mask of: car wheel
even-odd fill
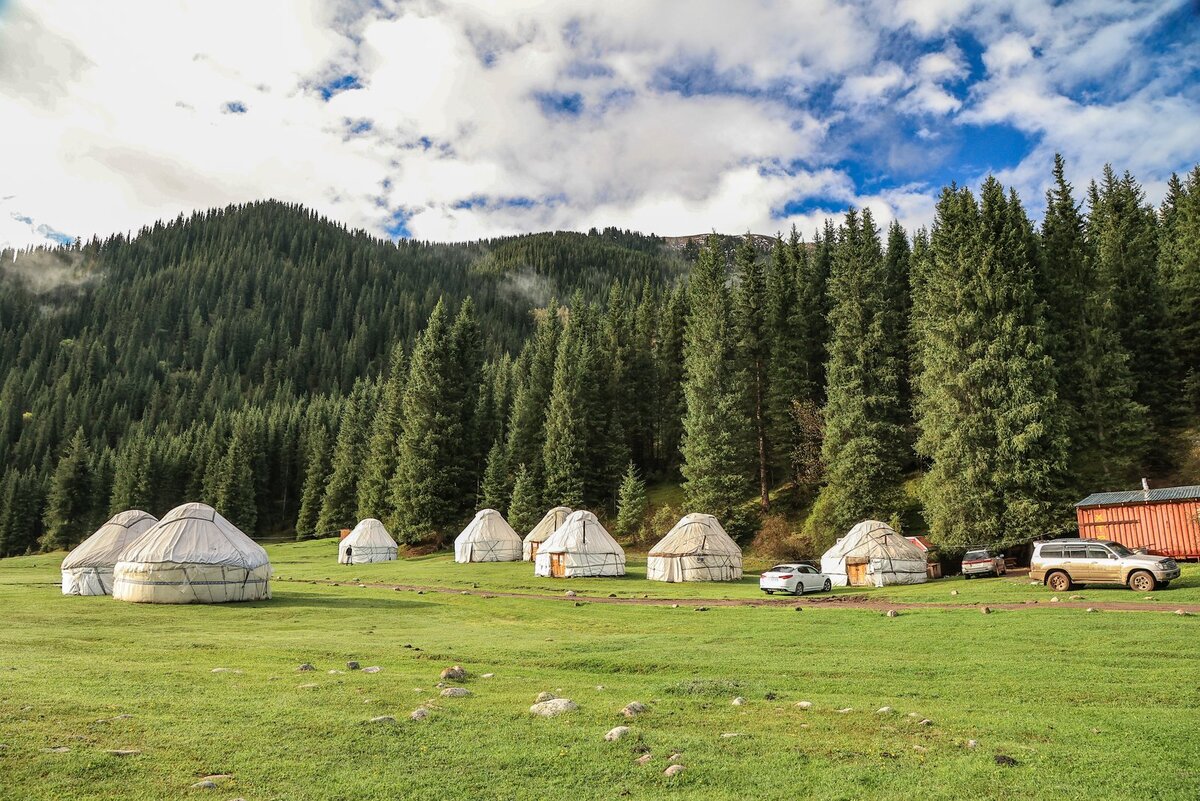
[[[1054,571],[1047,576],[1046,581],[1046,585],[1052,590],[1056,592],[1066,592],[1072,589],[1073,584],[1068,574],[1061,571]]]
[[[964,580],[969,580],[972,578],[971,574],[963,574]]]
[[[771,590],[764,590],[764,592],[768,595],[773,595],[775,591]]]
[[[1128,584],[1129,588],[1137,592],[1149,592],[1157,589],[1157,583],[1153,575],[1146,571],[1140,570],[1135,572],[1129,577]]]
[[[831,592],[831,580],[826,579],[823,586],[823,592]]]
[[[802,581],[798,580],[797,581],[792,594],[796,596],[801,596],[804,592],[804,586]]]

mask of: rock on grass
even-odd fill
[[[412,721],[420,721],[429,717],[430,711],[424,707],[420,707],[412,712],[409,717]]]
[[[617,726],[606,733],[604,737],[605,741],[611,742],[616,741],[630,734],[631,730],[628,726]]]
[[[569,699],[561,698],[555,698],[540,703],[536,703],[530,707],[530,712],[536,715],[544,717],[553,717],[568,712],[574,711],[579,708],[574,702]]]
[[[395,717],[387,715],[371,718],[369,722],[373,724],[392,724],[396,723]]]
[[[544,703],[555,699],[555,695],[549,692],[540,692],[535,699],[535,704]]]
[[[680,764],[671,764],[664,770],[663,775],[667,777],[673,777],[681,773],[686,769],[684,765]]]
[[[633,701],[626,705],[620,712],[627,718],[632,718],[646,711],[647,707],[639,701]]]
[[[467,697],[472,694],[470,690],[462,687],[447,687],[441,691],[440,696],[448,698],[456,698]]]
[[[464,668],[459,665],[456,665],[445,669],[441,672],[440,677],[442,680],[461,681],[467,679],[467,673]]]

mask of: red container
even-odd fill
[[[1080,537],[1113,540],[1131,548],[1145,548],[1151,554],[1169,556],[1179,559],[1200,559],[1200,487],[1180,487],[1145,491],[1100,493],[1090,496],[1077,504],[1076,509]]]

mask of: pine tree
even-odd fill
[[[244,417],[235,423],[228,447],[220,464],[214,505],[218,511],[237,527],[249,534],[256,534],[257,514],[254,486],[255,475],[252,464],[257,448],[257,437],[251,423]]]
[[[757,455],[757,473],[760,509],[765,513],[770,509],[770,486],[771,448],[768,436],[770,426],[768,409],[769,383],[768,363],[770,348],[767,319],[768,307],[766,277],[751,236],[748,232],[735,251],[735,263],[737,282],[734,297],[734,312],[737,341],[737,357],[745,372],[744,380],[747,390],[747,403]]]
[[[902,470],[906,451],[902,427],[904,409],[900,395],[905,314],[895,297],[904,292],[904,284],[884,257],[878,232],[869,210],[848,211],[835,252],[829,286],[831,300],[829,357],[822,456],[826,469],[826,483],[820,492],[808,524],[819,542],[831,544],[836,536],[863,519],[893,519],[901,509]]]
[[[88,524],[91,516],[92,487],[91,452],[82,428],[79,426],[63,452],[51,477],[44,518],[45,530],[41,544],[44,550],[52,550],[70,548],[82,541],[90,532]]]
[[[108,504],[109,516],[114,515],[126,510],[135,509],[146,510],[152,508],[155,492],[153,483],[158,471],[154,463],[153,452],[148,438],[139,430],[126,439],[116,461],[112,490]]]
[[[1193,415],[1200,413],[1200,165],[1196,165],[1183,182],[1173,174],[1160,213],[1159,272],[1166,291],[1168,320],[1180,370],[1177,383],[1184,388],[1184,395]]]
[[[656,459],[665,473],[673,473],[680,460],[684,418],[686,413],[686,400],[684,396],[684,332],[687,313],[687,289],[684,284],[672,289],[667,299],[659,322],[654,354],[654,368],[659,405],[656,416]]]
[[[366,454],[357,488],[357,519],[373,518],[380,519],[390,518],[392,513],[388,489],[391,478],[394,474],[400,434],[403,427],[402,406],[406,379],[405,350],[401,342],[393,347],[379,403],[371,423]]]
[[[532,478],[540,481],[543,474],[542,454],[545,442],[545,416],[553,385],[554,370],[561,327],[558,304],[552,301],[540,316],[533,336],[527,345],[522,359],[528,366],[517,387],[512,407],[507,448],[507,460],[510,465],[525,465]]]
[[[322,423],[314,426],[310,433],[299,509],[295,528],[297,540],[308,539],[331,533],[317,529],[317,519],[319,515],[325,487],[331,467],[331,438],[327,429]]]
[[[635,542],[639,541],[643,532],[648,504],[645,485],[632,461],[630,461],[621,483],[618,495],[618,512],[616,526],[616,534],[625,541]]]
[[[526,532],[532,529],[539,521],[543,514],[534,477],[523,464],[517,469],[511,502],[508,509],[507,520],[514,530],[520,532]]]
[[[489,451],[481,491],[480,503],[483,508],[506,509],[509,503],[509,472],[504,444],[502,439],[498,436]]]
[[[549,405],[546,415],[545,440],[542,456],[545,472],[545,486],[542,501],[553,506],[562,505],[576,507],[583,505],[585,480],[584,463],[588,457],[585,424],[585,382],[588,363],[592,356],[591,347],[586,338],[586,315],[573,307],[573,316],[560,338]]]
[[[931,243],[932,258],[922,276],[920,320],[919,452],[932,462],[920,488],[933,542],[951,551],[982,544],[1004,546],[1063,530],[1067,507],[1061,494],[1066,452],[1051,360],[1044,354],[1045,330],[1033,286],[1032,230],[1016,195],[1006,198],[1000,184],[993,177],[984,182],[981,207],[969,191],[947,188],[940,197]]]
[[[469,297],[463,300],[450,332],[452,357],[446,403],[458,413],[458,426],[461,436],[452,465],[452,471],[448,476],[457,490],[458,511],[469,511],[479,491],[486,454],[487,443],[479,441],[477,429],[480,411],[477,406],[483,359],[481,334],[472,299]]]
[[[775,474],[794,481],[795,477],[790,458],[798,446],[798,433],[792,413],[793,404],[805,397],[805,382],[804,343],[799,328],[791,323],[797,312],[797,272],[796,255],[803,248],[798,233],[793,226],[790,242],[786,243],[777,236],[766,281],[767,295],[768,380],[767,384],[769,439],[773,447],[773,467]]]
[[[372,386],[367,381],[359,381],[343,406],[333,455],[331,472],[325,488],[316,525],[318,531],[330,531],[343,528],[353,528],[356,518],[359,474],[363,469],[364,453],[367,447],[367,421],[369,410],[374,407]]]
[[[752,457],[750,434],[744,410],[744,390],[735,361],[735,333],[730,317],[730,303],[726,286],[726,269],[719,239],[713,234],[701,251],[689,279],[689,306],[684,336],[685,394],[686,408],[682,446],[684,489],[689,507],[696,512],[713,514],[723,521],[728,529],[732,519],[744,517],[738,508],[749,492]]]
[[[440,537],[446,525],[451,522],[461,504],[458,485],[446,478],[453,475],[461,453],[461,409],[445,402],[455,380],[455,355],[445,303],[440,300],[415,346],[403,402],[404,430],[400,439],[396,473],[392,482],[392,494],[395,516],[389,527],[404,543],[416,543]]]

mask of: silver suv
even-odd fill
[[[1092,539],[1060,539],[1035,543],[1030,568],[1030,579],[1039,580],[1056,592],[1068,591],[1078,584],[1122,584],[1137,592],[1148,592],[1167,585],[1172,580],[1180,576],[1180,569],[1173,559],[1134,552],[1117,542]]]

